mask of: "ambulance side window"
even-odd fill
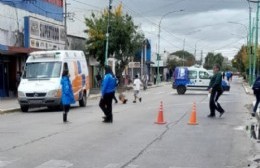
[[[190,79],[196,79],[197,77],[197,71],[192,70],[190,71],[189,72],[188,76],[189,78]]]
[[[204,71],[199,71],[199,78],[202,79],[209,79],[210,78],[208,73]]]

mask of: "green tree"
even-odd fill
[[[209,52],[205,58],[204,68],[207,69],[212,69],[213,65],[216,64],[217,64],[221,67],[222,67],[224,59],[224,58],[221,53],[213,54],[215,53]]]
[[[131,16],[127,14],[122,14],[122,5],[120,4],[114,11],[110,13],[109,43],[108,52],[108,56],[114,55],[117,60],[118,58],[118,65],[116,68],[118,76],[122,74],[122,72],[132,56],[135,55],[136,51],[141,49],[142,45],[143,45],[144,37],[143,33],[138,32],[138,26],[135,25]],[[88,35],[86,45],[86,49],[90,55],[97,59],[100,62],[101,66],[104,66],[105,60],[105,52],[106,36],[108,16],[108,12],[105,10],[100,16],[96,16],[93,12],[89,18],[85,18],[85,21],[87,29],[86,31]]]
[[[236,68],[238,71],[242,73],[245,72],[249,64],[248,65],[247,52],[247,47],[245,46],[241,46],[240,50],[238,52],[234,57],[232,60],[232,66]]]
[[[174,55],[180,58],[181,59],[180,61],[174,60],[178,62],[178,64],[186,66],[191,66],[195,64],[196,62],[194,55],[186,51],[180,50],[181,51],[177,51],[175,52],[170,54],[170,58],[172,54],[173,55]]]

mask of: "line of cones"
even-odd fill
[[[198,124],[196,114],[196,104],[197,103],[193,102],[192,110],[188,124],[191,125],[196,125]],[[168,122],[164,121],[163,108],[163,103],[161,100],[160,104],[159,113],[158,111],[157,119],[155,123],[158,124],[165,124]]]

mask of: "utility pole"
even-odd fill
[[[200,61],[202,67],[203,61],[203,50],[201,50],[201,56]]]
[[[105,56],[105,65],[108,65],[108,60],[107,62],[108,57],[108,53],[109,39],[110,24],[110,12],[112,8],[111,3],[112,5],[112,0],[109,0],[108,15],[107,28],[106,37],[106,41]]]
[[[182,9],[177,11],[172,11],[168,12],[161,16],[159,23],[158,30],[158,46],[157,50],[158,48],[157,55],[157,72],[156,83],[159,84],[161,80],[160,80],[159,65],[159,61],[161,60],[160,57],[160,39],[161,27],[161,23],[164,17],[165,17],[170,14],[177,12],[181,12],[185,10]]]
[[[184,55],[185,43],[185,38],[183,41],[183,67],[184,65]]]
[[[196,61],[196,52],[197,44],[195,44],[195,48],[194,55]]]
[[[248,49],[249,65],[249,84],[251,87],[252,83],[252,32],[251,28],[252,30],[251,25],[251,15],[252,9],[249,2],[248,1],[249,7],[249,26],[248,37],[249,35],[247,43]]]
[[[253,79],[251,80],[255,81],[256,77],[256,61],[258,53],[257,51],[258,47],[258,33],[259,17],[259,1],[257,1],[257,5],[256,20],[256,25],[255,30],[256,32],[255,37],[256,35],[255,40],[255,45],[254,52],[253,67]]]
[[[67,2],[68,1],[64,0],[64,24],[65,38],[65,50],[69,49],[68,48],[67,32]]]

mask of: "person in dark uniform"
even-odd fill
[[[258,76],[256,80],[255,80],[252,88],[253,90],[253,92],[256,98],[256,102],[253,109],[253,112],[251,113],[254,118],[255,114],[257,111],[258,106],[260,102],[260,76]]]
[[[99,106],[102,110],[105,116],[102,118],[104,119],[103,122],[106,123],[111,123],[113,122],[112,105],[112,101],[114,97],[116,85],[116,82],[111,69],[109,66],[105,66],[105,74],[104,78],[102,82],[101,89],[101,98],[99,104]]]
[[[210,97],[209,108],[210,106],[210,115],[209,113],[208,117],[215,117],[215,110],[219,111],[220,115],[219,117],[221,117],[225,111],[224,110],[218,102],[219,97],[220,97],[223,92],[222,85],[222,75],[220,71],[219,73],[220,67],[220,66],[216,64],[213,66],[213,70],[214,74],[212,78],[211,79],[208,89],[210,94],[211,94]]]

